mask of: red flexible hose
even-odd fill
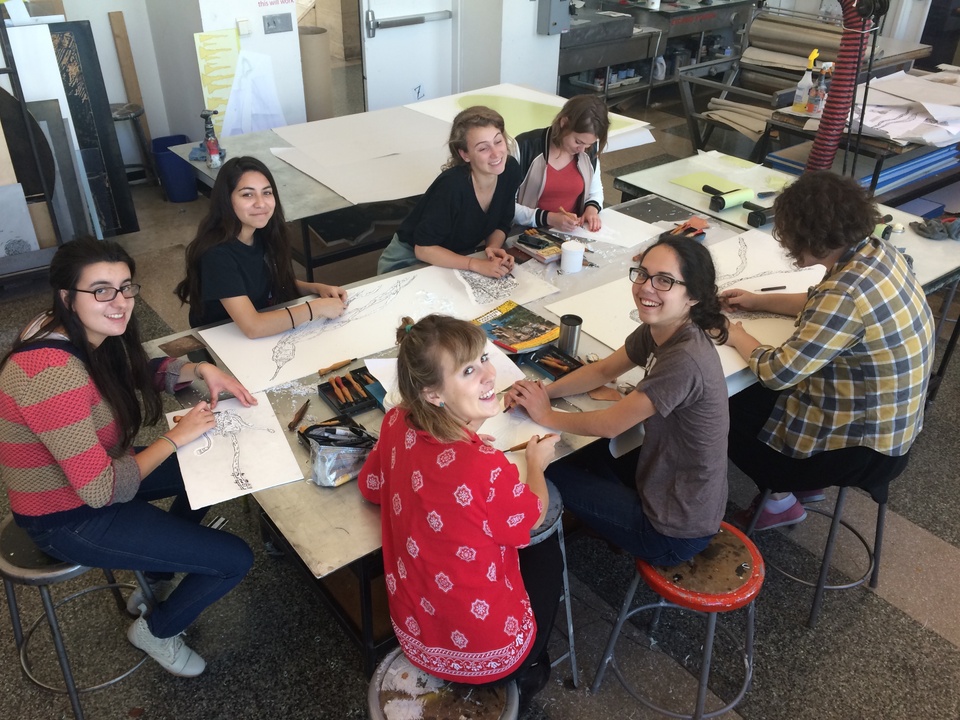
[[[832,166],[847,120],[856,90],[856,84],[865,43],[860,32],[850,29],[859,27],[863,30],[870,30],[873,21],[862,18],[857,11],[855,0],[839,0],[843,11],[843,31],[832,81],[819,125],[805,170],[829,170]]]

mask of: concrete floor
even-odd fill
[[[757,604],[757,670],[752,690],[732,716],[756,720],[882,718],[960,718],[960,629],[955,600],[960,590],[960,486],[958,482],[958,369],[955,361],[915,448],[910,467],[891,489],[880,587],[829,594],[818,627],[805,627],[812,592],[771,571]],[[193,680],[175,678],[150,662],[117,686],[82,698],[90,718],[366,718],[366,680],[359,668],[359,654],[303,577],[290,563],[265,554],[254,517],[238,499],[214,509],[229,519],[228,529],[245,538],[256,551],[256,565],[240,587],[207,611],[189,631],[188,640],[208,661],[208,672]],[[569,688],[570,666],[562,663],[526,718],[659,718],[641,706],[610,675],[598,695],[588,693],[597,663],[632,571],[630,559],[616,554],[602,542],[575,532],[567,540],[580,688]],[[172,331],[187,330],[187,315],[171,293],[182,274],[183,251],[206,208],[206,199],[184,204],[164,204],[155,188],[136,186],[134,193],[142,231],[119,239],[137,259],[143,300]],[[681,708],[693,696],[700,632],[696,623],[666,619],[655,643],[634,628],[619,646],[620,664],[648,690]],[[122,635],[127,623],[104,598],[78,600],[65,607],[65,631],[81,677],[91,678],[137,658]],[[607,204],[620,200],[612,185],[613,176],[687,155],[691,151],[674,105],[625,111],[653,123],[657,143],[602,156]],[[67,698],[38,690],[20,675],[9,624],[0,620],[0,718],[69,718]],[[767,533],[757,542],[766,558],[783,565],[809,567],[826,527],[817,517],[792,532]],[[0,290],[1,328],[20,328],[26,308],[42,302],[42,283],[35,282]],[[741,672],[727,641],[718,641],[718,659],[710,689],[729,699]],[[318,270],[320,280],[343,285],[372,275],[375,257],[363,257]],[[865,495],[854,493],[847,515],[871,538],[877,508]],[[754,493],[752,484],[731,466],[731,511],[748,504]],[[39,659],[51,649],[41,630],[33,656],[46,679],[56,680],[57,667]],[[840,571],[853,576],[862,561],[851,543],[842,541]],[[25,617],[34,618],[39,611],[35,590],[18,590]],[[741,613],[722,621],[736,633],[742,632]],[[93,582],[93,574],[72,583],[74,589]],[[559,633],[555,635],[555,657],[563,647]],[[6,512],[6,497],[0,498],[0,514]]]

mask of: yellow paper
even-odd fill
[[[671,182],[697,192],[703,192],[703,186],[708,185],[724,193],[730,192],[734,190],[741,189],[743,185],[718,176],[708,172],[699,172],[672,179]]]
[[[467,94],[457,100],[458,105],[462,109],[477,105],[483,105],[495,110],[503,116],[506,127],[509,133],[511,127],[540,128],[549,126],[559,111],[557,107],[525,99],[489,94]],[[625,128],[630,124],[627,119],[619,118],[611,113],[609,132]]]
[[[237,28],[194,34],[202,86],[205,109],[216,110],[220,113],[212,117],[216,133],[220,137],[231,89],[233,85],[239,51],[239,36]]]

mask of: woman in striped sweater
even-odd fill
[[[152,581],[166,580],[162,599],[147,617],[140,616],[127,631],[130,642],[156,659],[165,669],[179,676],[196,676],[204,670],[205,661],[181,641],[180,634],[207,607],[238,584],[252,565],[252,551],[240,537],[200,526],[205,510],[190,510],[174,451],[215,426],[212,410],[221,391],[231,392],[246,406],[256,401],[244,387],[213,365],[170,358],[149,361],[141,345],[133,306],[140,287],[134,281],[135,262],[117,243],[83,238],[61,245],[49,266],[54,306],[29,324],[0,365],[0,472],[15,520],[43,551],[55,557],[88,566],[147,571]],[[212,398],[187,412],[180,423],[146,447],[134,449],[133,442],[142,425],[158,423],[161,413],[160,389],[170,391],[197,378],[205,382]],[[150,501],[175,496],[169,512],[152,505]],[[188,573],[174,590],[170,580],[177,571]]]

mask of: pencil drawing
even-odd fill
[[[209,431],[202,436],[205,442],[204,446],[196,450],[196,455],[200,457],[213,447],[212,436],[230,437],[233,454],[231,469],[231,474],[237,486],[242,490],[253,490],[252,485],[244,473],[240,461],[240,449],[238,437],[244,427],[263,430],[271,434],[275,432],[273,428],[259,428],[243,419],[239,414],[230,410],[224,410],[214,413],[216,424],[215,428]]]
[[[501,302],[510,298],[520,286],[520,282],[510,274],[502,278],[491,278],[471,271],[457,270],[456,275],[465,285],[472,300],[476,303],[482,305]]]

